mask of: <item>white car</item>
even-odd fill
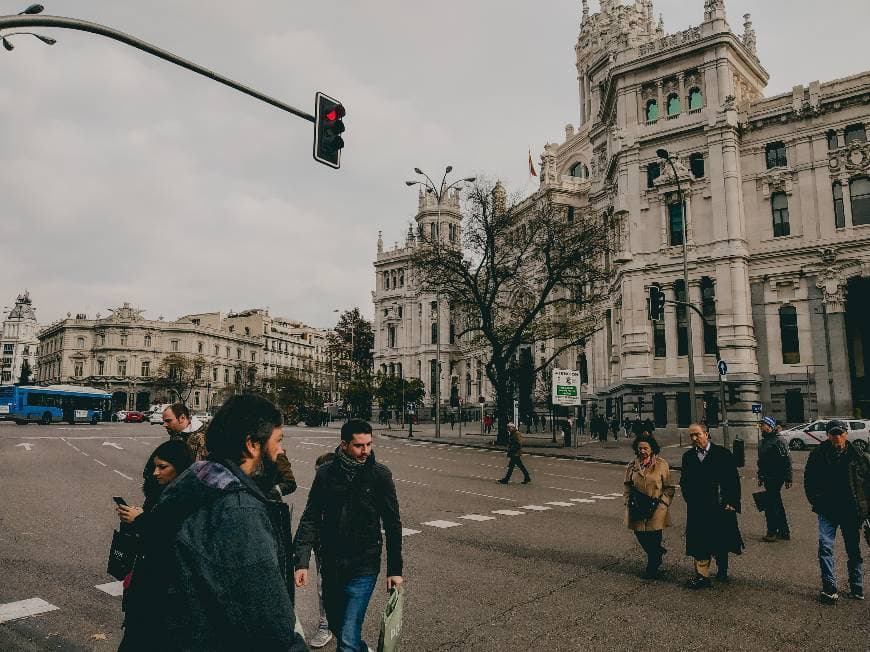
[[[168,405],[164,406],[155,406],[155,409],[151,413],[148,419],[149,424],[154,425],[163,425],[163,411]]]
[[[212,419],[212,415],[204,412],[196,413],[191,415],[191,419],[197,419],[203,423],[207,425]]]
[[[870,451],[870,421],[862,419],[831,417],[820,419],[785,430],[781,434],[786,440],[791,450],[804,450],[809,447],[817,445],[827,440],[826,430],[828,421],[833,418],[844,421],[848,426],[848,439],[862,452]]]

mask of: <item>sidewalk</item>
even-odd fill
[[[605,443],[593,440],[587,435],[582,435],[569,448],[563,447],[562,432],[557,432],[556,444],[552,442],[552,432],[533,432],[529,433],[523,432],[525,454],[565,459],[574,459],[622,465],[627,464],[635,458],[631,445],[633,438],[623,438],[618,441],[610,440]],[[465,424],[470,430],[464,428],[460,437],[458,423],[451,429],[449,424],[441,424],[441,436],[436,438],[434,423],[414,425],[413,437],[416,441],[466,446],[484,449],[503,451],[505,447],[495,445],[496,432],[481,436],[479,424]],[[683,453],[690,444],[687,436],[659,431],[655,436],[662,449],[661,455],[677,470]],[[375,433],[386,437],[407,439],[407,426],[387,428],[373,423]],[[721,444],[721,433],[713,433],[713,441]],[[755,448],[756,441],[746,441],[746,449]]]

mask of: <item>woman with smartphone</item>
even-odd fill
[[[143,483],[142,487],[145,500],[141,507],[127,505],[122,499],[115,497],[117,511],[123,527],[131,527],[140,538],[147,535],[147,516],[158,502],[164,489],[193,463],[188,446],[182,440],[169,440],[157,447],[150,456],[143,471]],[[149,612],[147,591],[138,590],[134,568],[133,572],[125,581],[125,589],[122,601],[122,609],[125,613],[124,626],[124,637],[119,647],[119,652],[149,649],[148,637],[149,625],[146,614]]]

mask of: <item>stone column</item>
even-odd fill
[[[667,413],[668,429],[677,433],[678,427],[677,402],[676,393],[664,393],[667,407]]]
[[[848,174],[844,174],[839,180],[842,191],[844,214],[844,228],[848,228],[850,229],[854,226],[853,221],[853,215],[851,207],[851,193],[849,184],[850,180]]]
[[[705,372],[704,367],[704,356],[703,325],[700,317],[693,309],[687,309],[689,322],[689,326],[692,330],[693,357],[695,373],[697,377]],[[689,286],[688,299],[691,304],[700,308],[701,306],[701,297],[700,280],[690,280]]]
[[[771,401],[770,378],[770,370],[767,331],[767,322],[768,318],[764,294],[764,281],[758,281],[751,284],[750,288],[754,329],[757,343],[756,354],[758,365],[758,370],[761,382],[760,401],[762,405],[769,406]]]
[[[659,119],[666,115],[666,108],[663,103],[663,80],[656,80],[657,97],[657,101],[658,113]]]
[[[850,416],[853,410],[847,334],[845,320],[845,300],[846,280],[836,269],[827,269],[816,280],[816,287],[821,291],[822,325],[825,349],[825,361],[827,374],[828,408],[833,416]],[[817,389],[821,403],[822,393],[817,382]]]
[[[688,112],[689,103],[685,93],[685,77],[683,73],[678,74],[678,84],[679,90],[678,90],[681,106],[681,113]]]

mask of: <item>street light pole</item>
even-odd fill
[[[686,304],[690,304],[690,295],[688,271],[687,232],[687,219],[683,193],[678,173],[673,160],[666,149],[658,149],[656,155],[669,163],[672,169],[676,183],[682,223],[682,255],[684,288]],[[690,422],[694,423],[698,420],[695,381],[692,318],[686,307],[687,331],[687,360],[690,406]]]
[[[457,188],[464,183],[471,183],[475,181],[476,177],[466,177],[447,184],[446,177],[453,169],[452,165],[447,165],[440,184],[437,189],[432,179],[418,167],[413,168],[416,174],[425,178],[425,180],[411,180],[405,182],[407,186],[419,185],[436,198],[437,204],[437,223],[435,231],[435,237],[440,240],[441,236],[440,231],[441,207],[444,199],[451,189]],[[440,437],[440,419],[441,351],[440,297],[440,293],[436,291],[435,309],[436,315],[436,331],[435,400],[435,434],[436,438]]]

